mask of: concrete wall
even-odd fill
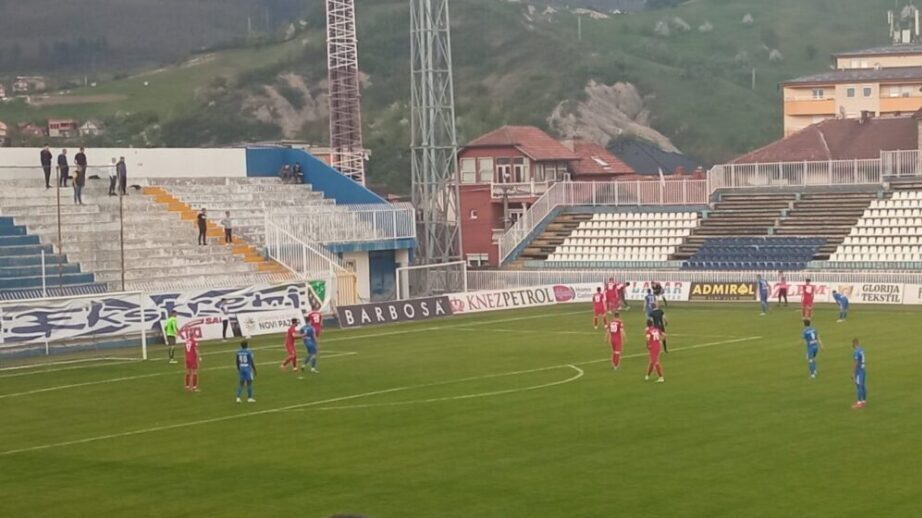
[[[125,156],[129,179],[175,177],[247,177],[246,149],[228,148],[209,149],[187,148],[88,148],[86,152],[91,169],[90,174],[94,174],[93,168],[110,164],[111,158]],[[0,148],[0,178],[25,179],[41,177],[39,155],[41,148]],[[68,160],[73,166],[73,157],[79,148],[68,148]],[[55,146],[52,150],[55,162],[61,148]]]
[[[370,300],[371,296],[370,281],[370,273],[369,256],[368,252],[349,252],[341,254],[344,264],[353,263],[355,267],[355,272],[357,279],[357,289],[360,300]]]

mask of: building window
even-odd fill
[[[870,87],[864,87],[863,90],[863,96],[866,98],[870,98],[872,94],[872,88]]]
[[[824,99],[825,97],[825,93],[823,89],[816,88],[812,90],[812,98],[815,99]]]
[[[479,218],[479,214],[477,209],[471,209],[469,213],[469,219],[474,220],[478,219]]]
[[[856,94],[856,90],[855,87],[848,87],[846,90],[846,94],[848,98],[854,98]]]
[[[489,255],[485,253],[478,253],[474,254],[466,254],[468,267],[476,268],[486,266],[489,264]]]
[[[913,87],[908,85],[907,85],[900,87],[900,93],[901,97],[909,97],[912,95]]]
[[[524,216],[525,212],[525,208],[518,208],[514,209],[509,209],[509,225],[513,225],[520,220]]]
[[[492,183],[493,179],[494,167],[494,162],[492,158],[479,158],[479,183],[483,184],[487,184]]]
[[[461,158],[461,178],[462,184],[473,184],[477,182],[476,173],[476,162],[474,158]]]
[[[498,158],[496,161],[496,173],[497,175],[496,182],[501,183],[508,183],[512,181],[511,177],[512,173],[511,160],[508,158]]]
[[[524,183],[528,181],[528,173],[527,162],[525,158],[515,158],[513,162],[513,182],[518,183]]]

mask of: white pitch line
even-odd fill
[[[458,327],[457,330],[466,331],[476,331],[481,332],[486,331],[490,331],[519,334],[523,333],[538,334],[581,335],[601,337],[605,335],[604,330],[586,331],[572,331],[550,330],[522,329],[501,328],[473,329],[469,327]],[[724,338],[733,339],[742,337],[731,335],[693,334],[689,334],[667,333],[668,337],[682,337],[705,338]]]
[[[94,357],[92,358],[86,358],[70,360],[64,360],[51,363],[50,365],[61,365],[78,364],[82,363],[95,362],[117,362],[121,363],[130,362],[141,361],[141,358],[135,359],[120,357]],[[49,365],[50,364],[36,364],[32,365],[24,365],[5,367],[0,368],[0,372],[26,370]]]
[[[610,361],[610,357],[605,359],[563,364],[530,370],[472,377],[449,381],[412,386],[398,387],[304,403],[290,405],[263,410],[174,424],[97,436],[74,440],[3,451],[0,454],[2,456],[39,451],[60,447],[78,445],[151,433],[185,428],[222,422],[237,419],[312,407],[322,406],[328,404],[409,390],[417,388],[423,388],[452,383],[457,383],[468,381],[550,370],[570,366],[574,367]],[[701,344],[675,349],[673,352],[706,348],[732,343],[736,343],[761,339],[761,337],[755,336],[739,339]],[[640,357],[644,354],[634,354],[627,357]]]
[[[185,370],[179,370],[172,372],[162,372],[114,378],[49,387],[16,393],[0,394],[0,399],[5,399],[58,391],[97,385],[101,385],[141,379],[182,374]],[[330,353],[321,357],[324,360],[356,355],[356,352],[340,352],[336,353]],[[225,365],[223,366],[197,369],[200,372],[218,370],[232,369],[236,368],[235,365]]]
[[[547,318],[548,314],[543,314],[475,322],[469,322],[425,327],[421,328],[353,336],[349,335],[320,340],[321,347],[327,343],[379,338],[390,336],[395,336],[462,327],[476,326],[536,319]],[[121,365],[129,363],[136,363],[144,360],[138,359],[132,359],[119,362],[113,361],[91,365],[74,366],[57,369],[46,369],[30,372],[24,372],[5,375],[0,374],[0,380],[9,378],[82,369],[105,367]],[[282,349],[282,345],[264,345],[266,346],[251,347],[250,351],[255,351],[271,349]],[[221,351],[206,351],[201,355],[206,356],[233,353],[233,348]],[[34,366],[20,366],[15,368],[19,369],[47,367],[49,364],[38,364]],[[572,311],[568,312],[556,312],[555,315],[567,315],[585,313],[585,311]],[[167,346],[159,344],[148,346],[149,352],[152,347],[161,350]],[[167,361],[169,359],[161,357],[147,360],[153,362]],[[99,360],[99,358],[82,360],[79,361],[90,361]],[[208,347],[207,343],[204,347]]]
[[[439,402],[452,401],[490,397],[514,393],[519,393],[536,390],[569,383],[577,380],[583,377],[585,373],[581,368],[571,364],[565,366],[577,371],[576,374],[567,379],[526,387],[522,387],[489,392],[485,392],[461,395],[427,399],[395,402],[375,403],[356,405],[321,407],[317,409],[326,411],[331,410],[337,410],[380,407],[405,406],[415,404],[425,404]]]

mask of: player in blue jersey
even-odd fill
[[[759,274],[757,277],[757,286],[761,309],[761,316],[765,316],[767,314],[769,307],[769,298],[771,290],[769,283]]]
[[[248,397],[248,402],[255,402],[253,395],[253,381],[256,374],[256,367],[252,353],[248,348],[248,343],[245,339],[241,344],[241,348],[236,352],[236,365],[239,376],[239,383],[236,394],[236,402],[240,404],[242,391],[246,385]]]
[[[650,318],[652,312],[655,306],[656,298],[652,290],[653,289],[648,289],[645,296],[644,301],[644,306],[646,317]]]
[[[307,364],[311,365],[310,371],[316,374],[320,372],[317,369],[317,357],[318,353],[316,333],[315,329],[310,325],[305,325],[300,329],[299,333],[303,338],[304,344],[307,350],[308,354],[301,368],[301,372],[303,373]]]
[[[849,306],[849,299],[845,295],[834,290],[833,293],[833,297],[839,308],[839,318],[837,322],[844,322],[847,317]]]
[[[804,328],[802,336],[806,344],[808,366],[811,379],[815,379],[817,374],[816,357],[819,351],[823,349],[823,346],[816,329],[811,325],[811,321],[808,319],[803,320]]]
[[[854,338],[852,343],[853,347],[854,371],[853,371],[857,392],[857,398],[856,403],[851,407],[855,409],[863,408],[866,404],[867,393],[866,386],[866,374],[865,353],[858,339]]]
[[[866,364],[865,353],[858,338],[854,338],[852,342],[853,350],[853,356],[854,364],[853,377],[856,383],[857,395],[856,403],[852,406],[853,410],[863,408],[866,404],[867,393],[866,386]]]

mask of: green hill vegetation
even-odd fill
[[[454,65],[459,138],[462,143],[501,124],[533,124],[547,128],[547,117],[562,100],[580,100],[590,79],[609,84],[625,80],[638,86],[652,112],[651,124],[682,150],[706,163],[719,162],[781,136],[780,80],[829,68],[831,52],[886,43],[886,10],[895,6],[888,0],[698,0],[670,8],[598,19],[583,15],[580,41],[577,16],[562,10],[544,16],[544,8],[493,0],[468,0],[452,3]],[[170,145],[218,145],[282,137],[281,111],[297,112],[295,137],[324,144],[327,132],[322,82],[326,74],[322,2],[309,2],[304,17],[308,24],[288,41],[247,46],[197,55],[183,64],[118,79],[100,76],[98,86],[77,88],[64,97],[53,96],[39,107],[19,101],[0,105],[0,121],[39,121],[55,116],[103,118],[112,129],[97,144]],[[409,188],[409,2],[405,0],[358,0],[360,65],[367,77],[363,97],[366,142],[373,154],[369,173],[371,183],[402,193]],[[258,117],[268,86],[277,94],[274,103]],[[294,88],[288,74],[303,79],[304,88]]]

